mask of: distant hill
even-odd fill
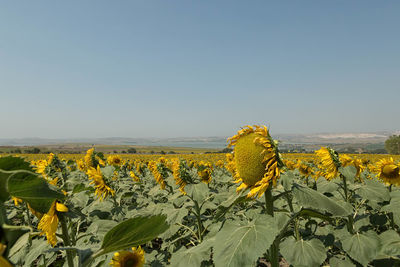
[[[213,148],[217,149],[226,147],[226,141],[227,137],[194,137],[160,138],[138,138],[116,137],[108,138],[86,138],[64,139],[23,138],[19,139],[7,138],[9,139],[0,139],[0,146],[36,146],[45,145],[68,144],[84,144],[107,145],[138,146],[155,146],[178,147],[209,148]],[[369,145],[377,144],[382,145],[388,137],[394,134],[400,134],[400,131],[385,131],[381,132],[344,133],[328,133],[306,134],[277,134],[272,136],[280,141],[283,147],[289,147],[298,146],[311,147],[321,145],[357,145],[362,144]]]

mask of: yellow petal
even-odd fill
[[[68,210],[68,208],[63,204],[57,202],[56,205],[56,210],[60,212],[67,212]]]

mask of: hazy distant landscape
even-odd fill
[[[155,153],[173,151],[179,153],[192,153],[215,152],[221,150],[226,147],[226,143],[227,137],[221,136],[216,136],[212,137],[188,137],[166,138],[132,138],[122,137],[100,138],[53,139],[35,138],[5,139],[0,139],[0,151],[7,152],[17,149],[28,149],[34,147],[38,147],[45,151],[50,150],[61,152],[67,152],[82,153],[93,145],[103,151],[108,153],[117,152],[119,153],[131,147],[136,148],[139,152],[148,153]],[[274,137],[280,141],[280,146],[282,151],[301,152],[312,152],[323,145],[328,145],[340,151],[351,153],[384,153],[384,142],[390,136],[396,134],[400,134],[400,131],[383,131],[381,132],[359,133],[328,133],[306,134],[278,134]]]

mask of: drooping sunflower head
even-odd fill
[[[393,158],[388,158],[390,159],[382,159],[376,163],[375,167],[373,171],[377,173],[377,177],[383,180],[384,182],[389,184],[400,185],[400,166],[394,162]]]
[[[338,153],[334,150],[330,148],[322,147],[318,150],[314,152],[318,155],[319,162],[318,167],[319,167],[323,174],[323,176],[329,180],[333,179],[333,178],[337,177],[338,173],[338,169],[341,165]]]
[[[145,262],[144,251],[140,246],[137,248],[133,247],[131,251],[120,251],[115,253],[110,263],[111,266],[116,267],[142,267]]]
[[[271,137],[266,126],[261,126],[256,125],[252,126],[248,126],[239,131],[236,135],[228,139],[229,143],[229,146],[234,146],[233,160],[228,159],[228,162],[231,162],[235,179],[239,182],[243,182],[244,183],[238,188],[243,189],[248,187],[252,188],[248,196],[250,197],[255,196],[261,197],[271,182],[274,184],[280,175],[280,169],[283,165],[277,148],[277,144]]]
[[[54,201],[51,207],[47,213],[42,216],[38,225],[38,229],[41,230],[41,235],[46,235],[47,240],[49,244],[50,244],[54,247],[56,245],[57,241],[56,233],[58,226],[59,219],[58,218],[57,213],[62,212],[66,212],[69,210],[68,209],[65,205],[58,202]]]

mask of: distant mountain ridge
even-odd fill
[[[0,138],[0,146],[33,146],[59,144],[76,144],[80,143],[109,145],[154,146],[164,146],[210,148],[223,148],[227,145],[226,141],[227,137],[215,136],[209,137],[188,137],[166,138],[137,138],[121,137],[99,138],[83,138],[61,139],[31,138]],[[345,133],[327,133],[305,134],[277,134],[272,136],[283,144],[289,145],[304,144],[341,144],[364,143],[382,143],[390,136],[394,134],[399,135],[400,131],[384,131],[380,132]]]

